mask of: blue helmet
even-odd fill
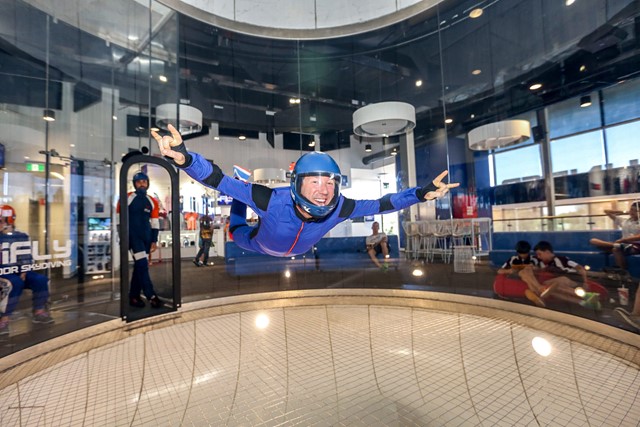
[[[331,213],[338,203],[340,192],[341,173],[337,164],[331,156],[322,152],[310,152],[302,156],[296,163],[291,176],[291,182],[290,186],[292,199],[306,212],[315,218],[322,218]],[[310,176],[322,176],[331,178],[335,181],[334,192],[330,201],[325,205],[317,205],[302,195],[301,190],[304,178]]]
[[[149,185],[149,179],[148,175],[147,175],[141,171],[139,171],[133,176],[132,181],[134,188],[136,188],[135,183],[140,180],[146,180],[148,185]]]

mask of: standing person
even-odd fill
[[[14,261],[4,262],[4,256],[0,267],[5,271],[12,269],[11,273],[2,275],[4,292],[10,289],[4,310],[0,315],[0,335],[9,334],[9,325],[10,317],[18,304],[21,294],[25,288],[32,290],[32,322],[42,324],[54,323],[54,320],[46,308],[49,296],[49,279],[44,275],[31,271],[22,272],[21,267],[30,265],[34,262],[30,253],[17,255]],[[30,242],[29,236],[25,233],[15,230],[16,211],[9,205],[2,205],[0,209],[0,244],[3,248],[17,242]],[[8,280],[10,286],[6,285]]]
[[[628,214],[630,216],[625,221],[620,216],[625,215],[625,212],[617,210],[605,210],[605,213],[613,220],[616,227],[622,229],[622,237],[614,242],[610,242],[594,238],[590,240],[591,244],[603,250],[608,251],[613,253],[618,267],[626,270],[626,256],[640,254],[640,223],[639,219],[640,201],[636,201],[631,204]]]
[[[208,215],[203,215],[199,221],[200,228],[199,235],[199,244],[200,248],[193,262],[197,266],[199,267],[208,265],[209,251],[212,244],[213,230],[213,223],[211,219]]]
[[[135,191],[128,194],[129,234],[129,248],[134,260],[134,264],[129,293],[129,305],[135,307],[144,307],[145,303],[141,298],[142,292],[153,308],[161,308],[164,303],[157,297],[149,272],[149,254],[156,250],[159,230],[159,202],[147,193],[149,185],[149,178],[144,172],[137,172],[132,179]],[[120,203],[117,207],[118,223],[119,224]]]
[[[377,221],[372,223],[372,234],[368,236],[365,241],[367,252],[375,265],[380,268],[386,271],[388,268],[388,264],[386,260],[389,258],[388,236],[383,232],[379,232],[379,224]],[[376,255],[383,254],[385,260],[382,265],[378,260]]]
[[[393,194],[388,194],[377,200],[355,200],[347,198],[340,193],[341,174],[338,165],[328,154],[321,152],[311,152],[304,155],[297,161],[291,175],[290,188],[271,188],[261,185],[242,182],[224,174],[218,166],[196,153],[187,151],[180,134],[173,126],[169,125],[170,135],[161,137],[156,131],[151,132],[165,158],[183,170],[190,176],[206,186],[216,189],[234,199],[231,208],[230,230],[237,245],[244,249],[279,257],[299,255],[307,252],[328,232],[338,224],[350,218],[393,212],[418,203],[443,197],[451,188],[458,187],[458,183],[447,184],[442,182],[448,171],[443,172],[425,187],[416,187]],[[246,221],[246,206],[251,207],[259,217],[258,223],[250,227]]]

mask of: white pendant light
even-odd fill
[[[353,114],[353,130],[356,135],[368,137],[375,136],[390,136],[403,134],[412,130],[415,126],[416,121],[415,108],[410,104],[402,102],[382,102],[380,103],[370,104],[356,110]]]
[[[172,104],[171,103],[158,105],[156,108],[156,124],[158,127],[166,130],[168,128],[168,124],[171,124],[177,128],[181,134],[186,135],[202,131],[202,122],[203,116],[201,111],[194,107],[183,104]],[[180,121],[179,126],[177,124],[178,108]]]
[[[506,147],[512,145],[525,141],[531,137],[531,129],[529,121],[525,120],[507,120],[488,124],[476,128],[468,133],[468,145],[470,149],[480,151]]]

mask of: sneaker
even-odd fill
[[[155,295],[150,299],[149,300],[151,307],[156,308],[160,308],[164,306],[164,302],[156,296]]]
[[[9,326],[9,321],[7,320],[3,320],[5,321],[0,321],[0,336],[3,335],[7,335],[10,333]]]
[[[542,299],[536,294],[532,291],[526,288],[525,293],[525,297],[535,304],[536,306],[541,307],[546,307],[546,306]]]
[[[631,326],[639,330],[640,330],[640,316],[634,315],[629,312],[623,308],[622,307],[618,307],[614,309],[614,312],[618,314],[623,320]]]
[[[141,298],[137,297],[130,297],[129,300],[129,305],[133,307],[136,307],[141,308],[145,307],[145,303],[144,302]]]
[[[596,311],[600,311],[602,308],[601,304],[599,300],[599,294],[594,292],[587,292],[584,297],[583,301],[580,302],[580,305],[583,307],[596,310]]]
[[[41,311],[33,314],[32,321],[33,323],[38,324],[49,324],[54,322],[54,320],[47,311]]]
[[[200,267],[202,264],[199,260],[195,259],[192,262],[198,267]]]

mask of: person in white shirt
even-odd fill
[[[636,201],[632,203],[628,212],[629,218],[623,220],[620,216],[625,214],[625,212],[616,210],[605,210],[605,212],[614,222],[616,227],[622,229],[622,237],[614,242],[610,242],[594,238],[590,240],[591,244],[603,250],[612,252],[614,254],[617,266],[626,270],[626,256],[640,254],[640,223],[639,219],[640,201]]]
[[[379,223],[375,221],[372,225],[372,234],[366,238],[366,248],[369,255],[376,266],[384,270],[388,270],[388,264],[385,260],[389,258],[389,252],[388,239],[386,234],[382,232],[379,232]],[[382,265],[377,258],[377,254],[383,254],[385,261]]]

